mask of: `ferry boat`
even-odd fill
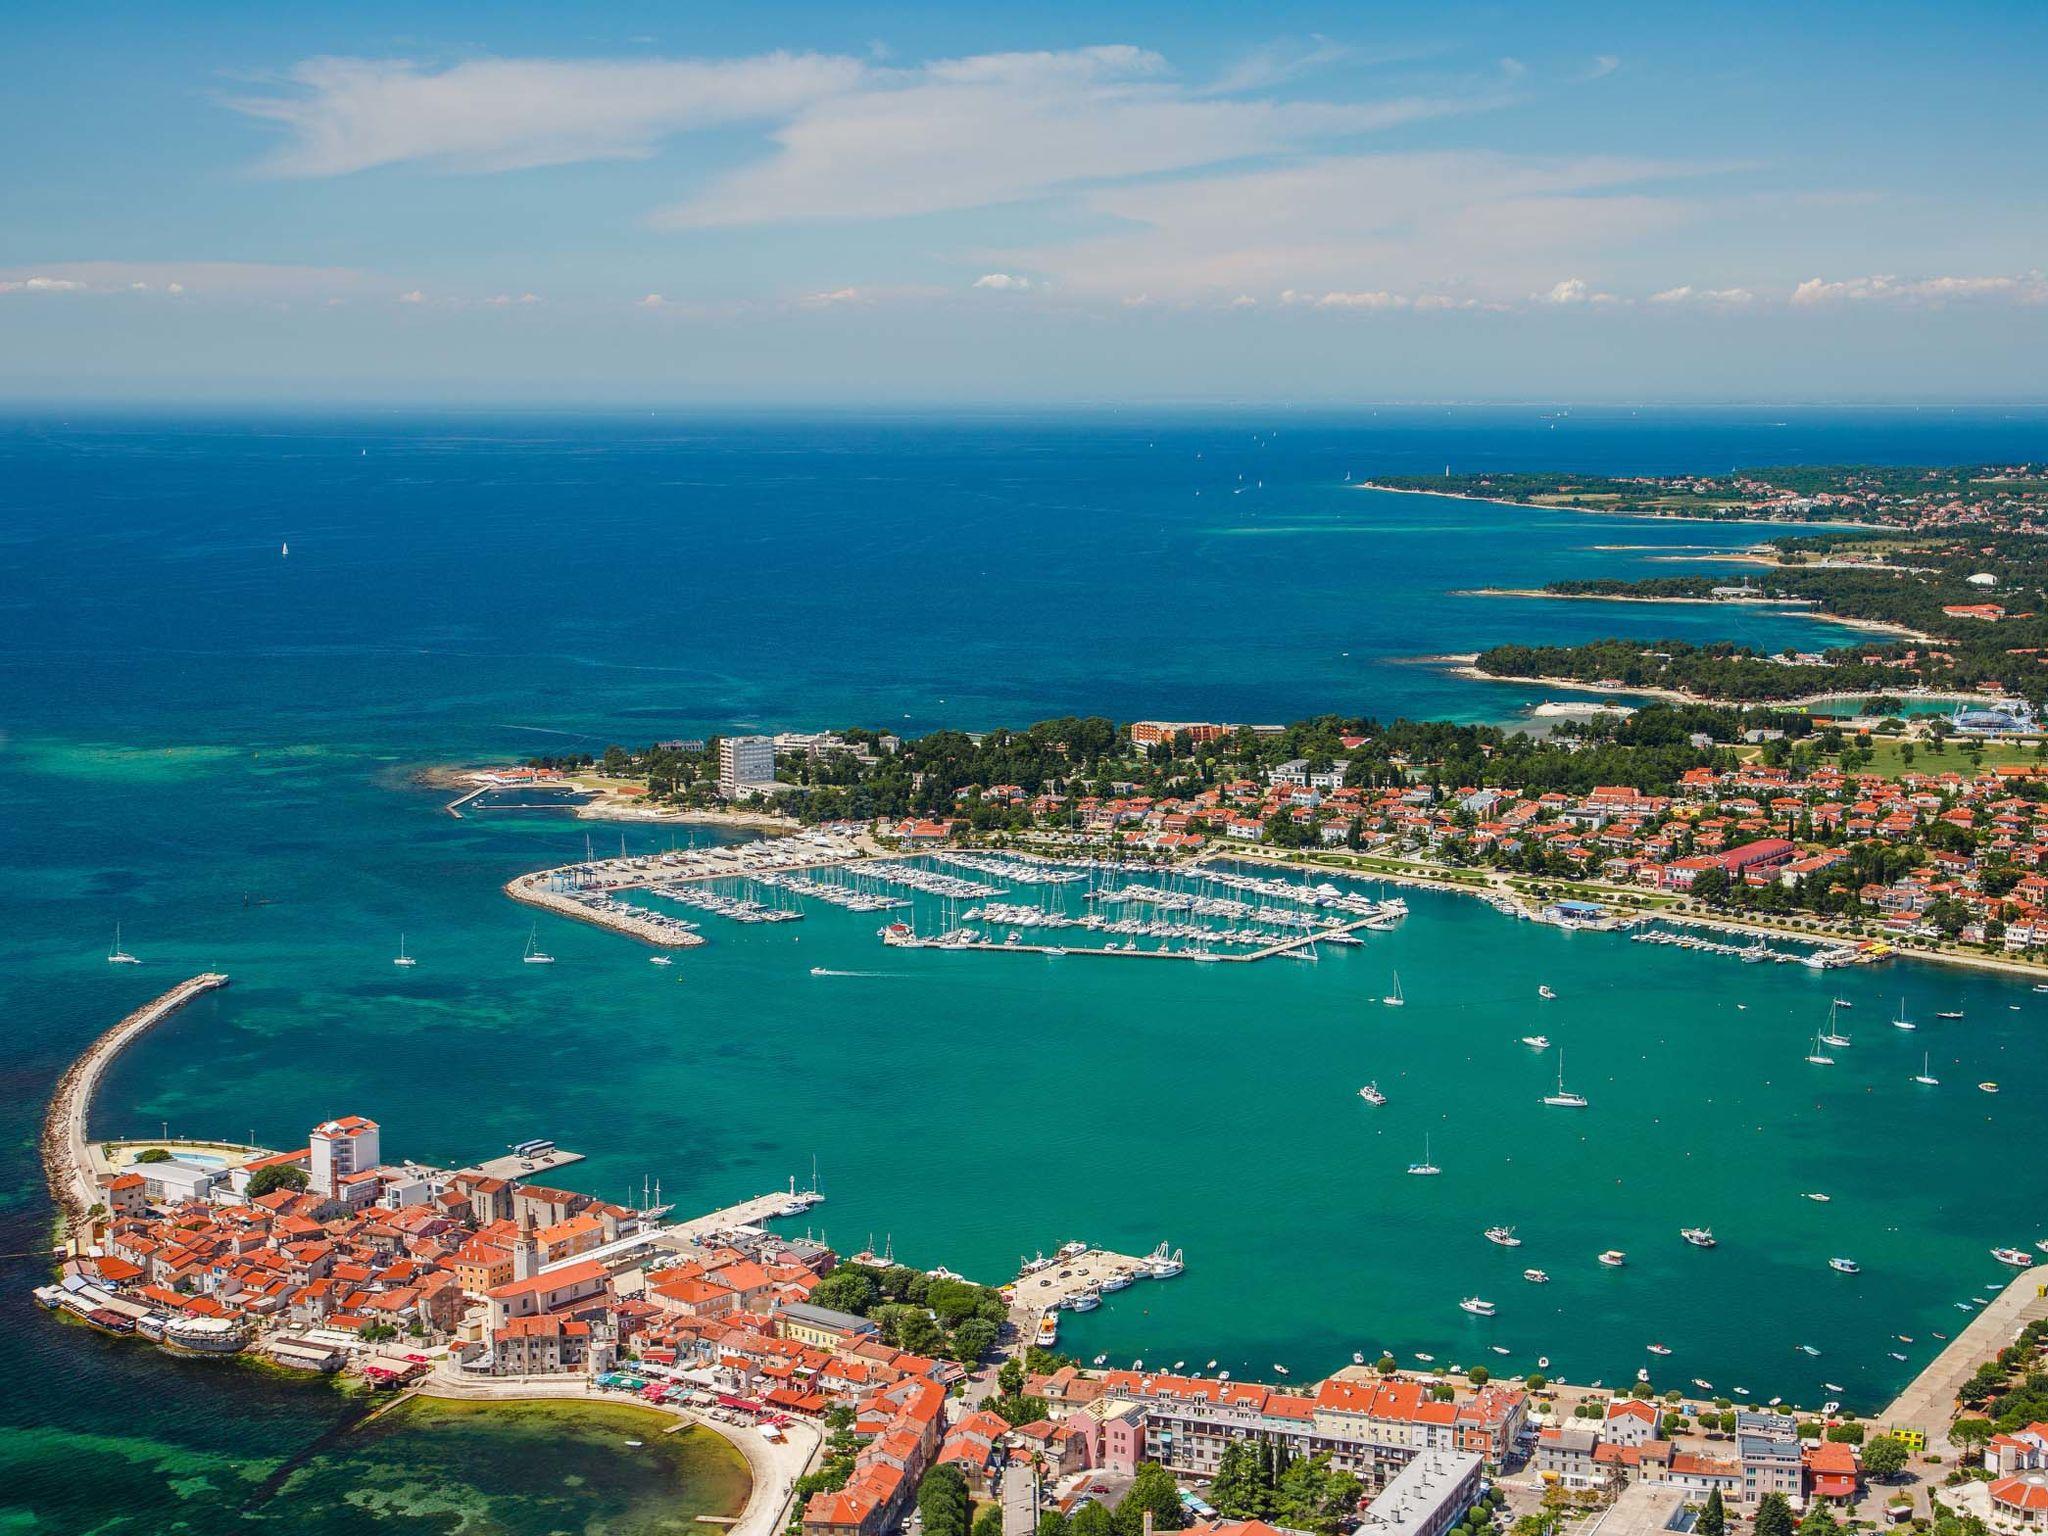
[[[1426,1132],[1425,1141],[1425,1157],[1419,1162],[1413,1162],[1408,1165],[1407,1174],[1415,1176],[1435,1176],[1441,1174],[1441,1169],[1431,1161],[1429,1137]]]
[[[1670,1348],[1659,1343],[1653,1343],[1646,1346],[1648,1352],[1660,1356],[1668,1356],[1673,1352]]]
[[[1917,1083],[1927,1086],[1938,1086],[1939,1080],[1931,1074],[1929,1061],[1930,1053],[1923,1052],[1923,1069],[1921,1073],[1914,1076],[1912,1080]]]
[[[1917,1029],[1917,1025],[1908,1019],[1906,1015],[1903,998],[1901,996],[1898,1016],[1892,1021],[1895,1028],[1906,1031],[1912,1031]]]
[[[1459,1304],[1462,1310],[1474,1315],[1489,1317],[1496,1315],[1497,1309],[1496,1304],[1476,1297],[1464,1298]]]
[[[1358,1096],[1367,1103],[1377,1106],[1384,1105],[1387,1101],[1387,1097],[1382,1090],[1378,1089],[1375,1081],[1361,1087],[1358,1091]]]
[[[555,964],[554,957],[539,948],[537,942],[537,922],[530,933],[523,959],[524,964]]]
[[[140,959],[122,948],[120,926],[117,922],[117,928],[114,940],[106,957],[107,963],[121,965],[140,965]]]
[[[2022,1269],[2030,1268],[2034,1262],[2033,1256],[2021,1249],[2014,1247],[2002,1247],[1991,1250],[1992,1256],[2000,1262],[2015,1268]]]
[[[1549,1283],[1549,1277],[1546,1271],[1539,1268],[1528,1268],[1523,1271],[1523,1278],[1530,1283],[1541,1284]]]
[[[1681,1235],[1685,1242],[1699,1248],[1712,1248],[1717,1246],[1717,1240],[1709,1227],[1690,1227],[1681,1230]]]
[[[1551,1042],[1544,1036],[1539,1034],[1521,1037],[1521,1043],[1533,1049],[1540,1051],[1547,1049]]]
[[[1056,1312],[1048,1312],[1042,1315],[1036,1330],[1035,1341],[1039,1347],[1050,1348],[1057,1342],[1058,1330],[1058,1318]]]
[[[1541,1102],[1546,1106],[1559,1107],[1586,1108],[1589,1102],[1584,1095],[1565,1089],[1563,1078],[1564,1051],[1560,1047],[1558,1084],[1555,1092],[1542,1098]]]
[[[1393,1007],[1400,1007],[1405,1005],[1405,1000],[1402,994],[1398,972],[1394,971],[1391,993],[1382,998],[1383,1005]]]
[[[1483,1234],[1488,1241],[1500,1246],[1511,1248],[1522,1246],[1522,1240],[1515,1236],[1513,1226],[1496,1225],[1487,1229]]]
[[[401,933],[398,953],[394,958],[392,962],[394,966],[404,968],[416,967],[417,961],[407,953],[405,935]]]
[[[1539,998],[1546,1000],[1554,1000],[1557,995],[1552,988],[1547,985],[1540,985],[1538,989]]]
[[[1855,1274],[1860,1273],[1860,1264],[1855,1260],[1844,1257],[1831,1257],[1828,1262],[1831,1269],[1844,1274]]]
[[[1604,1266],[1614,1268],[1624,1267],[1627,1258],[1623,1251],[1611,1249],[1603,1252],[1598,1256],[1598,1262]]]

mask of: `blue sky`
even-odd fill
[[[1259,6],[563,5],[61,7],[11,5],[0,117],[0,394],[14,399],[755,403],[2039,398],[2048,318],[2048,94],[2038,86],[2048,15],[2041,4],[1284,4]]]

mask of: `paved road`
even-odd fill
[[[1005,1470],[1001,1488],[1001,1495],[1004,1518],[1004,1536],[1034,1536],[1038,1520],[1038,1480],[1032,1468],[1021,1463],[1013,1463]]]

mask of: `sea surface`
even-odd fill
[[[359,1111],[384,1124],[386,1152],[456,1163],[538,1134],[590,1154],[564,1181],[624,1201],[650,1180],[687,1209],[821,1174],[825,1236],[997,1281],[1063,1240],[1186,1251],[1185,1276],[1128,1290],[1066,1328],[1076,1352],[1317,1376],[1364,1349],[1618,1381],[1653,1362],[1660,1378],[1878,1408],[2003,1275],[1987,1248],[2032,1240],[2048,1177],[2022,1155],[2048,1086],[2039,1048],[2048,1006],[2021,984],[1906,964],[1838,979],[1515,923],[1466,898],[1413,893],[1405,925],[1312,965],[1211,966],[883,951],[872,918],[814,906],[804,922],[749,929],[707,918],[710,943],[663,972],[631,941],[543,917],[553,968],[518,963],[533,916],[498,894],[510,875],[599,846],[649,850],[708,834],[511,811],[454,819],[412,777],[423,764],[747,728],[991,726],[1061,714],[1283,721],[1314,712],[1515,721],[1542,691],[1461,681],[1423,659],[1497,643],[1626,634],[1813,646],[1842,631],[1789,613],[1454,597],[1470,586],[1694,570],[1756,530],[1535,511],[1360,491],[1345,476],[1482,465],[1656,472],[1789,462],[2040,460],[2048,429],[2041,412],[1544,412],[1534,410],[1024,418],[72,417],[0,422],[0,1240],[0,1531],[359,1529],[339,1486],[445,1484],[446,1509],[384,1508],[395,1529],[494,1531],[488,1501],[516,1461],[401,1422],[352,1438],[357,1406],[332,1387],[170,1357],[46,1320],[28,1298],[50,1221],[34,1141],[51,1083],[81,1045],[132,1006],[203,967],[235,978],[129,1052],[100,1093],[98,1131],[231,1136],[289,1148],[322,1116]],[[1586,1112],[1541,1109],[1557,1063],[1517,1044],[1536,1029],[1563,1045]],[[1800,1061],[1837,989],[1856,1043],[1831,1070]],[[117,921],[141,968],[103,963]],[[1406,1178],[1427,1134],[1442,1178]],[[1478,1233],[1512,1222],[1526,1246],[1503,1251]],[[594,1493],[579,1518],[638,1518]],[[1721,1235],[1711,1252],[1678,1241],[1696,1222]],[[1499,1304],[1492,1321],[1457,1310],[1475,1292]],[[1377,1112],[1355,1096],[1370,1077],[1392,1096]],[[1408,1007],[1378,1005],[1398,966]],[[1926,1048],[1940,1088],[1910,1084]],[[418,968],[389,965],[402,930]]]

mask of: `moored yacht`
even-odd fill
[[[1367,1103],[1377,1106],[1384,1105],[1387,1101],[1387,1097],[1383,1091],[1378,1088],[1376,1082],[1370,1082],[1358,1089],[1358,1096]]]
[[[407,951],[405,935],[401,933],[398,951],[392,962],[395,967],[410,968],[416,966],[417,962],[415,958],[410,956]]]
[[[1547,985],[1540,985],[1538,989],[1539,998],[1546,1000],[1554,1000],[1557,995],[1552,988]]]
[[[1564,1085],[1564,1052],[1560,1047],[1558,1081],[1556,1091],[1543,1097],[1541,1101],[1545,1106],[1582,1108],[1587,1107],[1589,1102],[1584,1095],[1567,1089]]]
[[[1416,1176],[1435,1176],[1441,1174],[1441,1169],[1431,1161],[1430,1154],[1429,1138],[1426,1132],[1424,1158],[1419,1162],[1412,1162],[1408,1165],[1407,1173]]]
[[[1398,971],[1393,972],[1392,991],[1381,999],[1384,1006],[1399,1007],[1405,1005],[1405,1000],[1401,990]]]
[[[1544,1036],[1539,1034],[1521,1037],[1521,1043],[1533,1049],[1540,1051],[1547,1049],[1551,1042]]]
[[[1939,1080],[1931,1074],[1930,1061],[1930,1053],[1923,1052],[1923,1068],[1921,1073],[1914,1076],[1912,1080],[1916,1083],[1927,1086],[1938,1086]]]
[[[1610,1249],[1601,1253],[1598,1257],[1598,1262],[1605,1267],[1617,1268],[1625,1266],[1626,1261],[1626,1254],[1620,1250]]]
[[[1917,1025],[1908,1019],[1906,1015],[1903,997],[1901,997],[1898,1016],[1892,1021],[1895,1028],[1906,1031],[1912,1031],[1917,1029]]]
[[[1530,1283],[1541,1284],[1548,1283],[1549,1277],[1546,1271],[1538,1268],[1528,1268],[1523,1271],[1523,1278]]]
[[[1860,1273],[1860,1264],[1852,1259],[1838,1256],[1830,1258],[1829,1263],[1830,1268],[1845,1274],[1855,1274]]]
[[[1991,1250],[1992,1256],[2000,1262],[2015,1268],[2024,1269],[2029,1268],[2035,1263],[2032,1255],[2016,1247],[2001,1247]]]
[[[1497,1309],[1495,1304],[1475,1296],[1462,1299],[1459,1305],[1462,1309],[1474,1315],[1490,1317],[1496,1315]]]

